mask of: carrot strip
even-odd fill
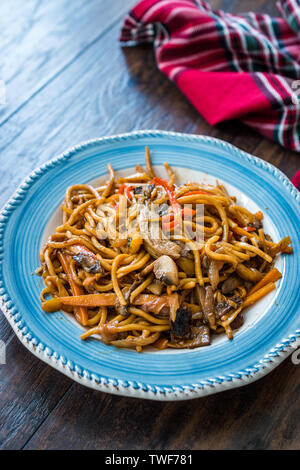
[[[126,187],[125,192],[125,194],[128,200],[131,201],[133,197],[132,193],[129,191],[131,191],[136,187],[132,185],[133,186]]]
[[[262,212],[260,211],[259,211],[254,214],[260,221],[263,220],[263,216],[264,217]]]
[[[83,295],[84,291],[82,287],[77,284],[73,279],[70,267],[70,260],[69,256],[62,253],[63,252],[58,252],[58,257],[69,282],[73,296],[79,296]],[[77,320],[84,326],[86,326],[88,321],[88,313],[87,309],[83,306],[75,306],[74,310],[74,314]]]
[[[256,284],[253,287],[249,292],[248,295],[250,295],[257,291],[266,285],[271,282],[275,282],[281,278],[282,276],[280,272],[275,268],[273,268]]]
[[[253,304],[266,295],[270,292],[276,288],[274,287],[276,287],[274,282],[271,282],[267,284],[260,289],[256,291],[247,297],[246,298],[243,304],[243,308],[247,307]]]
[[[110,306],[114,306],[117,298],[116,294],[104,293],[99,294],[80,294],[72,296],[66,297],[60,297],[60,301],[65,305],[79,306],[92,308],[95,307]]]
[[[62,303],[60,304],[82,307],[90,307],[88,308],[107,306],[114,306],[117,298],[116,294],[112,293],[102,293],[98,294],[94,294],[80,295],[70,296],[55,298],[56,301]],[[151,294],[140,294],[134,299],[133,304],[136,305],[142,305],[146,307],[155,313],[160,311],[161,308],[165,306],[169,306],[169,300],[167,295],[163,295],[159,296]],[[47,304],[51,305],[53,298],[44,302],[43,303],[43,309],[47,311]]]

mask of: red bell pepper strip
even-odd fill
[[[177,199],[174,192],[170,187],[167,181],[161,178],[157,177],[155,177],[151,182],[151,184],[155,184],[155,186],[161,186],[164,188],[168,195],[174,214],[177,215],[181,214],[181,207],[177,200]]]
[[[130,186],[128,187],[124,182],[120,187],[118,191],[119,194],[125,194],[128,200],[132,200],[133,195],[129,192],[133,190],[135,186]]]
[[[129,192],[133,190],[135,186],[128,186],[130,187],[126,187],[125,192],[125,196],[126,194],[127,199],[131,201],[133,196],[131,192]]]
[[[179,221],[174,219],[174,214],[172,213],[162,216],[161,220],[162,222],[162,228],[165,229],[169,229],[174,228],[178,222]],[[196,211],[188,207],[182,209],[182,217],[186,217],[193,216],[196,214]]]
[[[245,229],[243,230],[246,230],[248,232],[253,232],[257,229],[254,227],[248,226],[243,228]]]
[[[197,213],[196,212],[195,210],[188,207],[186,207],[182,209],[182,215],[185,216],[190,217],[188,216],[193,216]]]
[[[126,187],[126,184],[124,183],[122,184],[121,185],[118,191],[119,194],[123,194]]]
[[[165,230],[170,230],[175,227],[176,223],[177,225],[177,220],[173,219],[173,220],[166,222],[162,222],[162,229]]]

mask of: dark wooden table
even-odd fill
[[[121,49],[118,39],[122,19],[135,0],[56,0],[10,0],[0,5],[0,40],[1,60],[0,79],[6,80],[7,105],[0,105],[0,159],[1,183],[0,204],[4,204],[24,177],[37,166],[73,145],[90,138],[139,129],[152,128],[212,135],[226,140],[276,165],[290,178],[299,167],[299,155],[284,149],[236,122],[210,127],[180,93],[156,68],[151,47]],[[0,366],[0,449],[300,449],[300,414],[299,409],[300,369],[288,359],[265,378],[246,387],[188,402],[164,403],[118,397],[86,389],[35,358],[19,343],[2,313],[0,319],[0,339],[6,342],[8,364]],[[268,0],[213,0],[212,6],[234,12],[250,9],[276,14],[275,3]]]

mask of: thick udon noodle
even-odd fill
[[[243,324],[243,310],[275,288],[275,282],[282,276],[273,266],[275,256],[280,252],[288,253],[292,251],[289,236],[276,244],[265,234],[262,225],[263,215],[260,211],[255,214],[237,204],[236,198],[229,195],[222,184],[210,185],[193,182],[177,185],[171,168],[165,163],[167,180],[156,177],[151,162],[149,150],[146,146],[146,168],[137,165],[136,172],[130,176],[116,178],[113,168],[108,164],[109,177],[106,183],[96,188],[88,184],[77,184],[67,188],[62,206],[62,223],[40,251],[41,266],[37,272],[44,277],[45,287],[41,294],[42,308],[47,311],[64,310],[73,313],[77,321],[86,328],[81,339],[94,335],[108,344],[141,351],[144,346],[151,345],[159,349],[172,348],[194,348],[210,344],[211,336],[225,331],[230,340],[233,336],[232,331]],[[157,208],[157,221],[165,236],[160,240],[153,240],[149,235],[144,237],[141,232],[140,213],[142,208],[146,221],[149,205]],[[202,242],[195,244],[194,235],[196,228],[202,233]],[[183,227],[182,237],[175,236],[179,223]],[[196,209],[200,205],[204,208],[200,217]],[[121,218],[124,208],[128,209],[125,218]]]

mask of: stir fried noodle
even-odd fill
[[[275,288],[275,282],[282,276],[274,266],[274,259],[278,253],[292,253],[291,241],[288,236],[276,244],[264,233],[261,212],[253,213],[237,204],[236,198],[229,195],[222,184],[211,185],[194,182],[176,185],[175,176],[168,164],[164,163],[167,179],[158,178],[151,164],[150,153],[146,146],[146,168],[137,165],[135,174],[117,178],[110,163],[108,167],[109,179],[99,188],[86,184],[77,184],[67,188],[61,208],[63,221],[40,251],[41,267],[37,270],[46,283],[41,295],[43,311],[52,312],[62,309],[73,314],[78,322],[87,329],[80,337],[84,340],[92,335],[109,344],[124,348],[134,348],[140,352],[144,346],[151,345],[158,349],[175,348],[195,348],[210,344],[212,335],[226,332],[229,339],[233,339],[233,331],[244,323],[243,310],[256,302]]]

